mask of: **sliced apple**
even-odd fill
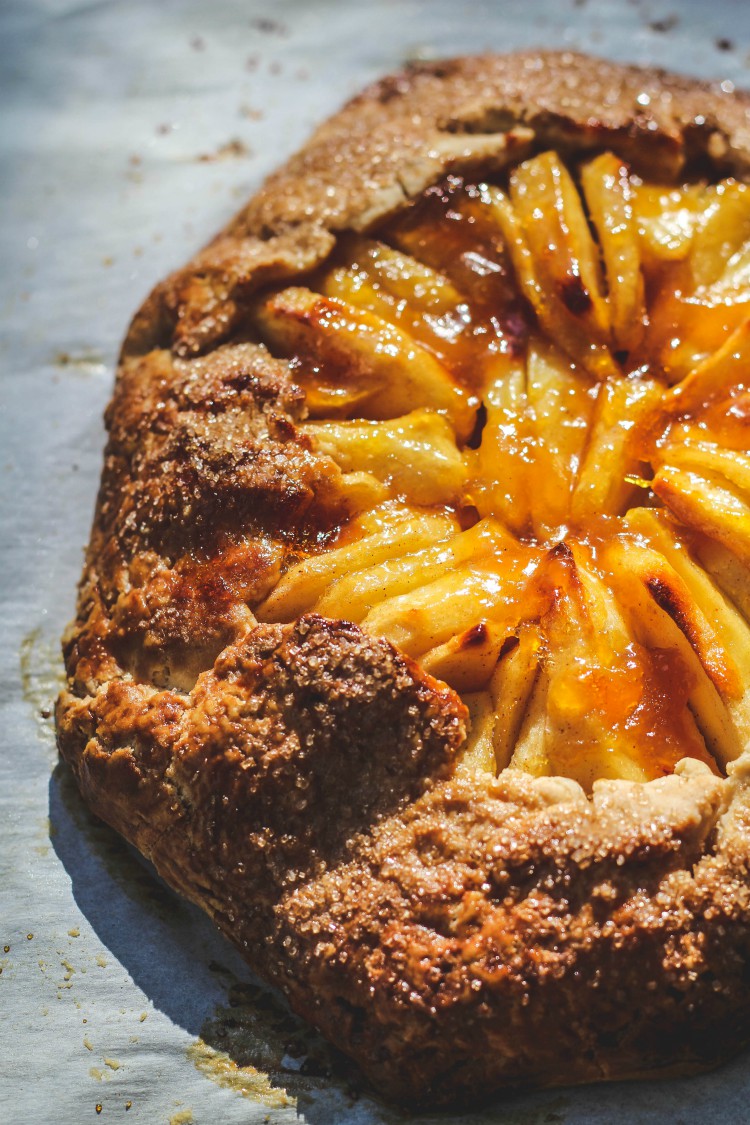
[[[507,534],[495,520],[485,519],[464,532],[413,553],[402,553],[362,570],[349,571],[333,582],[315,605],[315,611],[325,616],[344,618],[358,622],[385,599],[402,595],[417,587],[422,586],[471,561],[498,554],[514,545]]]
[[[425,195],[417,206],[409,209],[390,224],[385,233],[386,240],[395,243],[399,250],[447,277],[466,300],[477,332],[470,333],[475,356],[481,357],[485,350],[513,350],[514,342],[525,337],[526,316],[519,300],[507,247],[490,205],[496,189],[485,184],[465,186],[457,179],[451,179]]]
[[[547,717],[548,703],[549,677],[546,667],[542,665],[533,681],[525,710],[508,768],[520,770],[533,776],[548,776],[557,772],[550,755],[550,741],[548,737],[548,721]]]
[[[462,633],[451,638],[443,644],[425,652],[420,661],[425,670],[437,678],[445,681],[459,692],[475,692],[487,689],[490,682],[507,636],[507,632],[490,621],[482,620],[471,626]]]
[[[452,368],[451,359],[460,361],[465,335],[472,325],[471,309],[465,298],[446,276],[412,257],[375,240],[356,237],[346,244],[345,264],[337,266],[323,275],[320,287],[323,294],[371,312],[402,329]]]
[[[532,500],[529,471],[533,456],[533,431],[526,386],[527,379],[525,363],[517,359],[508,359],[488,390],[484,399],[487,418],[478,450],[466,452],[471,480],[466,489],[481,515],[495,515],[510,530],[517,534],[531,533],[531,506]]]
[[[495,774],[495,763],[493,745],[493,733],[495,718],[492,701],[487,691],[466,694],[463,699],[469,711],[469,731],[467,739],[459,752],[458,765],[460,769]]]
[[[736,392],[740,392],[750,385],[750,319],[745,319],[716,352],[712,353],[664,396],[659,414],[663,415],[665,424],[680,420],[694,421],[703,417],[715,403],[721,402],[727,409]],[[750,430],[746,435],[750,447]]]
[[[386,484],[367,472],[349,472],[342,474],[340,485],[342,495],[347,511],[353,515],[369,510],[381,505],[389,499],[389,490]]]
[[[572,778],[590,792],[594,781],[603,777],[622,777],[646,781],[652,774],[645,759],[632,721],[643,699],[643,676],[633,649],[633,639],[610,591],[594,569],[589,550],[580,543],[574,551],[572,544],[552,552],[550,577],[556,587],[553,604],[541,623],[547,646],[546,670],[548,679],[546,729],[547,751],[553,772]]]
[[[640,642],[653,651],[675,653],[679,660],[677,674],[672,676],[672,693],[684,691],[698,727],[713,758],[724,768],[745,749],[745,739],[722,695],[736,686],[736,669],[730,661],[720,639],[695,603],[685,583],[661,554],[637,542],[621,538],[609,544],[605,552],[605,563],[619,601],[629,615],[631,627]],[[680,713],[673,697],[670,721],[674,729]],[[689,745],[683,733],[680,740]]]
[[[644,347],[644,362],[660,372],[673,384],[685,379],[697,366],[718,349],[750,317],[750,287],[740,299],[727,300],[722,295],[705,292],[684,292],[669,287],[653,304],[650,314],[650,327]]]
[[[384,528],[340,547],[310,556],[288,570],[264,602],[254,610],[256,615],[262,621],[291,621],[310,609],[336,579],[351,572],[368,568],[396,554],[414,551],[446,539],[456,531],[456,521],[447,515],[426,513],[409,513],[392,521]]]
[[[718,540],[746,563],[750,563],[750,458],[709,445],[677,445],[667,447],[663,454],[665,460],[659,467],[652,482],[653,491],[684,524]]]
[[[307,392],[308,406],[313,416],[394,418],[421,406],[447,415],[461,439],[465,439],[473,428],[478,401],[458,385],[434,356],[403,331],[371,312],[297,286],[273,295],[259,305],[254,316],[262,334],[277,350],[297,360],[296,377]]]
[[[731,181],[706,189],[706,207],[694,231],[690,254],[680,274],[669,279],[671,283],[663,286],[653,305],[646,360],[659,365],[671,382],[676,383],[688,376],[694,367],[722,348],[726,341],[750,316],[750,187]]]
[[[527,393],[535,447],[534,463],[526,468],[534,533],[541,539],[552,539],[569,520],[571,493],[579,471],[588,438],[598,385],[582,373],[553,347],[535,339],[530,345],[527,362]]]
[[[661,552],[683,581],[696,606],[719,640],[723,653],[720,676],[712,675],[712,669],[706,667],[726,703],[741,737],[750,745],[750,627],[747,621],[725,597],[703,568],[691,556],[686,542],[675,533],[674,526],[665,513],[642,509],[637,509],[628,514],[628,524]]]
[[[530,708],[530,702],[541,668],[544,655],[538,629],[532,624],[518,630],[501,649],[490,683],[490,692],[496,714],[496,720],[493,730],[493,745],[497,771],[509,765],[519,742],[522,726]]]
[[[631,353],[642,341],[646,323],[646,314],[639,237],[633,209],[634,194],[628,167],[612,153],[604,153],[583,166],[581,173],[582,184],[588,210],[598,235],[605,268],[613,347],[617,350]]]
[[[641,253],[647,266],[685,260],[689,255],[695,233],[705,209],[705,189],[702,184],[679,188],[666,188],[658,185],[634,183],[633,188],[633,209],[641,245]]]
[[[637,490],[630,479],[640,473],[639,427],[644,423],[661,399],[663,392],[661,385],[655,380],[633,377],[608,380],[600,388],[591,425],[591,432],[571,504],[571,519],[578,525],[602,515],[619,515],[627,508]]]
[[[743,493],[750,495],[750,453],[727,450],[717,443],[709,441],[692,441],[690,442],[670,443],[663,452],[663,461],[681,468],[698,471],[705,470],[710,473],[723,477]]]
[[[361,624],[372,635],[386,637],[417,659],[428,651],[436,648],[478,622],[489,621],[508,634],[514,631],[520,620],[534,616],[539,610],[531,586],[536,553],[529,548],[510,548],[496,559],[478,560],[446,574],[436,580],[405,594],[386,599],[367,614]]]
[[[389,484],[396,495],[403,496],[418,505],[448,504],[459,499],[467,478],[467,468],[464,458],[457,448],[454,434],[448,421],[442,416],[427,410],[418,410],[388,422],[354,421],[307,422],[298,429],[310,438],[316,450],[333,458],[345,472],[364,471]]]
[[[729,179],[705,189],[703,211],[693,237],[689,261],[695,289],[712,287],[726,276],[736,272],[736,258],[746,247],[750,239],[750,186],[735,180]]]
[[[510,172],[509,199],[496,190],[493,196],[495,214],[505,237],[519,281],[547,335],[562,346],[570,356],[596,377],[603,378],[618,372],[610,351],[611,335],[610,311],[603,290],[599,253],[584,212],[580,197],[569,173],[556,154],[547,152],[524,163]]]
[[[348,543],[352,543],[369,535],[389,529],[392,525],[422,514],[419,510],[403,502],[389,498],[381,504],[359,514],[344,525],[331,545],[338,547]]]

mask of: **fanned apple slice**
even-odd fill
[[[633,209],[640,242],[641,259],[647,269],[670,263],[683,261],[689,256],[695,232],[699,225],[706,206],[705,187],[701,184],[674,188],[635,182],[633,186]]]
[[[431,516],[437,513],[422,513],[405,503],[390,498],[381,504],[361,513],[354,519],[348,521],[342,528],[333,545],[337,547],[363,539],[367,535],[372,535],[388,529],[394,525],[410,519],[416,515],[426,514]]]
[[[406,594],[386,599],[372,610],[360,624],[372,635],[389,639],[414,658],[419,658],[480,621],[490,621],[508,635],[517,628],[519,621],[538,613],[538,603],[532,580],[539,551],[521,546],[511,547],[498,558],[474,561]]]
[[[395,518],[384,527],[345,545],[308,557],[288,570],[265,600],[254,611],[260,621],[291,621],[310,609],[335,579],[351,572],[368,568],[394,555],[416,551],[449,538],[457,529],[457,522],[448,515],[412,512]]]
[[[737,671],[712,627],[695,604],[685,583],[660,553],[622,536],[608,544],[603,554],[612,585],[620,603],[629,614],[631,627],[641,643],[658,653],[677,656],[677,664],[672,660],[672,697],[670,721],[674,728],[682,712],[676,701],[683,692],[711,755],[723,768],[742,753],[747,741],[730,710],[737,688]],[[683,732],[680,739],[689,750],[689,740]]]
[[[710,473],[685,470],[666,465],[659,470],[651,484],[652,489],[683,523],[717,539],[740,557],[746,564],[750,564],[750,506],[738,490],[723,478]]]
[[[527,469],[527,483],[530,493],[534,533],[542,540],[553,539],[569,519],[571,494],[580,468],[599,386],[577,369],[553,346],[534,339],[530,344],[527,361],[527,397],[531,414],[536,454],[533,465]]]
[[[543,662],[534,678],[526,703],[526,707],[512,754],[508,763],[508,768],[517,769],[536,777],[552,775],[557,772],[550,756],[550,740],[548,736],[548,708],[549,674]]]
[[[487,417],[479,449],[466,453],[471,479],[467,490],[481,515],[496,515],[514,534],[528,534],[531,530],[531,493],[529,473],[533,456],[533,431],[526,388],[527,377],[525,362],[508,357],[501,371],[487,390],[484,400]]]
[[[389,500],[389,489],[387,485],[372,474],[367,472],[350,472],[342,473],[340,485],[342,497],[347,511],[352,515],[356,515],[381,505]]]
[[[632,377],[608,380],[600,388],[591,424],[590,437],[571,503],[571,517],[576,524],[580,525],[601,515],[618,515],[624,512],[634,496],[635,488],[628,478],[640,472],[639,428],[661,400],[664,388],[655,380]]]
[[[694,288],[710,288],[736,273],[737,257],[750,241],[750,185],[729,179],[705,189],[703,210],[692,241],[689,260]]]
[[[691,426],[698,421],[705,423],[710,434],[719,433],[726,448],[729,435],[731,445],[739,449],[750,448],[750,410],[746,401],[750,386],[750,319],[745,319],[717,351],[711,354],[684,379],[665,394],[657,418],[662,431],[681,422]]]
[[[416,587],[422,586],[467,563],[488,556],[496,556],[514,545],[500,525],[492,519],[485,519],[462,533],[411,554],[402,553],[363,570],[350,571],[344,574],[331,585],[315,605],[315,611],[325,616],[359,622],[384,599],[405,594]]]
[[[632,352],[642,341],[646,323],[646,314],[639,237],[633,210],[634,195],[629,168],[612,153],[604,153],[583,166],[581,173],[582,186],[590,215],[598,235],[605,267],[613,347],[618,351]]]
[[[616,553],[620,548],[629,562],[631,576],[647,590],[653,604],[672,621],[699,661],[702,667],[719,692],[733,697],[740,688],[738,673],[733,659],[727,651],[717,630],[715,621],[709,621],[697,601],[690,587],[661,550],[646,546],[641,540],[629,542],[622,536],[617,542],[608,545],[607,551]]]
[[[650,325],[642,357],[646,364],[663,374],[671,384],[679,383],[723,344],[750,317],[750,288],[728,300],[719,295],[711,295],[706,292],[685,293],[670,286],[653,304],[650,311]]]
[[[663,287],[653,306],[646,358],[660,366],[671,382],[678,382],[686,377],[697,365],[722,347],[727,338],[750,317],[750,187],[730,180],[706,190],[706,206],[694,233],[690,253],[680,273],[671,279],[671,285]]]
[[[696,294],[704,296],[709,304],[719,300],[729,304],[739,304],[747,307],[750,296],[750,245],[746,244],[732,256],[727,263],[724,271],[710,286],[700,287],[696,290]]]
[[[555,602],[540,624],[547,644],[546,736],[552,772],[571,777],[589,791],[598,778],[621,778],[644,781],[672,772],[678,760],[690,755],[717,769],[689,709],[680,655],[644,646],[638,639],[627,606],[621,605],[618,592],[597,561],[600,550],[574,540],[552,552],[550,576],[555,584]]]
[[[490,691],[496,716],[493,732],[493,746],[497,771],[508,766],[517,747],[523,723],[530,709],[530,701],[541,670],[544,653],[537,625],[529,624],[521,628],[503,645],[490,682]]]
[[[750,495],[750,453],[728,450],[713,441],[692,441],[681,443],[672,443],[667,446],[663,455],[664,462],[689,470],[700,471],[704,469],[710,473],[723,477],[746,495]]]
[[[665,513],[644,509],[635,509],[628,514],[627,523],[663,555],[683,581],[697,608],[720,639],[726,657],[721,681],[716,685],[726,702],[740,735],[750,746],[750,627],[744,617],[730,604],[705,571],[693,560],[684,541],[679,538]]]
[[[495,718],[492,700],[488,692],[482,691],[463,695],[463,700],[469,711],[469,733],[466,741],[461,749],[458,759],[459,768],[491,774],[495,774],[495,761],[493,745],[493,733]]]
[[[465,298],[447,277],[414,258],[375,240],[358,237],[349,240],[346,245],[345,264],[337,266],[324,274],[320,286],[322,294],[367,310],[402,329],[421,345],[427,348],[450,368],[459,367],[465,348],[464,336],[472,323],[471,310]]]
[[[684,524],[716,539],[740,557],[746,564],[750,562],[750,457],[705,444],[669,446],[663,453],[664,461],[658,468],[651,485],[654,492]]]
[[[305,423],[298,429],[310,438],[317,450],[335,459],[343,471],[365,471],[390,484],[396,494],[403,495],[418,505],[448,504],[459,499],[467,478],[467,468],[464,458],[457,448],[453,431],[445,417],[427,410],[416,410],[409,414],[386,422],[360,421],[334,421]]]
[[[610,311],[603,290],[598,249],[591,233],[578,192],[569,173],[555,153],[547,152],[513,169],[510,178],[510,200],[497,190],[493,193],[494,209],[507,243],[519,281],[547,335],[565,349],[570,356],[596,377],[603,378],[618,372],[610,351],[611,335]]]
[[[551,551],[548,580],[554,584],[554,602],[540,623],[548,647],[545,665],[548,682],[546,701],[546,753],[553,773],[572,778],[589,791],[597,778],[617,777],[645,781],[654,775],[651,762],[643,755],[636,718],[645,690],[643,668],[631,634],[611,592],[594,569],[589,550],[583,544],[567,544]]]
[[[466,300],[471,316],[464,339],[472,345],[465,362],[483,363],[483,356],[517,350],[515,346],[525,340],[529,319],[518,294],[508,249],[491,206],[494,189],[485,184],[467,185],[457,178],[452,177],[426,194],[418,204],[395,219],[384,234],[386,241],[394,243],[402,251],[447,277]]]
[[[744,563],[729,549],[714,539],[701,535],[693,537],[694,551],[702,566],[746,620],[750,623],[750,565]]]
[[[603,290],[599,257],[586,217],[579,193],[567,169],[554,152],[546,152],[514,168],[510,176],[510,197],[517,214],[526,231],[529,244],[542,283],[550,293],[571,291],[562,298],[565,304],[580,302],[586,306],[580,312],[595,336],[605,343],[609,338],[610,316]]]
[[[481,620],[460,634],[451,638],[443,644],[426,652],[420,660],[421,665],[432,675],[447,682],[460,693],[482,691],[488,687],[507,637],[507,631],[491,621]]]
[[[465,439],[473,428],[478,401],[456,383],[434,356],[403,331],[370,312],[300,287],[291,287],[269,297],[256,308],[255,319],[264,337],[280,352],[297,358],[296,376],[307,392],[308,407],[313,416],[366,417],[383,420],[398,417],[419,406],[443,413],[451,420],[459,437]]]

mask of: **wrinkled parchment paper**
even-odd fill
[[[206,918],[168,891],[116,835],[89,816],[55,753],[50,715],[60,676],[58,637],[70,615],[100,469],[103,409],[109,395],[116,352],[129,317],[159,277],[183,262],[228,219],[267,173],[303,141],[313,126],[365,83],[415,57],[537,45],[586,49],[618,59],[667,65],[703,76],[750,86],[750,6],[742,0],[509,0],[293,1],[6,0],[0,7],[0,192],[1,525],[0,771],[0,1122],[106,1122],[382,1124],[407,1120],[368,1093],[354,1070],[289,1013],[281,999],[256,981]],[[743,1122],[747,1121],[750,1065],[746,1055],[714,1074],[689,1080],[550,1091],[512,1098],[473,1116],[422,1116],[420,1123]]]

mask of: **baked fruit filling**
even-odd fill
[[[513,169],[501,186],[449,178],[373,235],[344,234],[327,265],[302,284],[265,293],[253,311],[258,333],[274,354],[291,358],[296,378],[307,394],[308,420],[300,427],[313,448],[334,458],[342,470],[353,517],[330,535],[300,549],[255,613],[261,621],[288,622],[308,611],[357,622],[373,636],[388,638],[432,674],[460,691],[471,713],[471,733],[463,752],[464,766],[496,773],[506,768],[573,778],[588,790],[597,778],[654,779],[689,756],[719,774],[750,742],[750,188],[733,180],[674,187],[645,182],[610,152],[575,166],[546,151]]]

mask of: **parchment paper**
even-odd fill
[[[203,916],[164,888],[122,841],[87,814],[66,771],[57,765],[49,711],[59,683],[58,637],[70,616],[100,469],[103,435],[100,416],[110,392],[113,364],[128,319],[155,281],[187,258],[225,222],[265,175],[303,141],[312,127],[366,82],[414,57],[540,45],[582,48],[622,60],[661,64],[720,80],[749,85],[750,5],[740,0],[634,3],[599,0],[292,2],[149,3],[145,0],[6,0],[0,7],[0,230],[1,498],[0,791],[0,1122],[96,1122],[380,1124],[408,1120],[367,1093],[356,1073],[288,1012],[280,998],[262,987]],[[750,1063],[746,1055],[714,1074],[689,1080],[552,1091],[512,1098],[473,1116],[422,1116],[420,1123],[747,1122]]]

